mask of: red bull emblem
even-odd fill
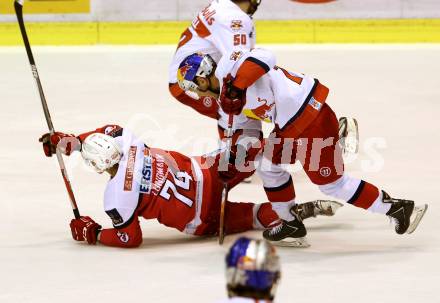
[[[242,21],[243,20],[232,20],[231,25],[232,26],[230,26],[233,31],[238,31],[242,29],[243,28]]]
[[[267,120],[267,119],[271,120],[270,112],[271,112],[275,104],[268,105],[268,101],[265,99],[261,99],[259,96],[257,101],[260,103],[264,103],[258,107],[254,109],[251,109],[252,113],[258,117],[263,120]]]
[[[185,65],[179,68],[179,71],[182,78],[186,78],[185,77],[187,73],[192,67],[192,66],[187,63],[185,63]]]
[[[248,256],[241,256],[237,263],[237,267],[240,269],[245,270],[256,270],[255,261],[254,259]]]
[[[235,51],[231,54],[230,59],[230,60],[235,61],[236,61],[241,57],[243,53],[240,51]]]

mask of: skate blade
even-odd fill
[[[338,209],[344,206],[344,204],[336,201],[328,201],[328,205],[329,204],[326,210],[330,210],[324,215],[330,216],[334,216]]]
[[[276,246],[285,247],[306,248],[310,247],[310,245],[305,237],[301,237],[303,238],[288,238],[278,241],[268,241],[272,244]]]
[[[321,216],[334,216],[337,210],[342,207],[344,206],[344,204],[336,201],[326,200],[317,200],[315,206],[318,210],[319,208],[319,212],[315,212],[316,216],[320,215]]]
[[[342,117],[339,121],[340,122],[339,135],[345,139],[341,141],[343,150],[345,154],[357,154],[359,151],[359,136],[358,123],[355,118],[346,117]],[[345,124],[342,124],[342,121],[345,121]]]
[[[429,205],[425,204],[421,206],[416,206],[413,211],[412,217],[413,217],[409,226],[406,232],[408,234],[410,234],[414,232],[418,226],[425,214],[428,208],[428,206]]]
[[[332,215],[334,215],[338,209],[344,206],[344,204],[336,201],[331,201],[330,206],[333,213]]]

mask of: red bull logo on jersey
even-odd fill
[[[230,26],[233,31],[238,31],[242,29],[243,27],[242,20],[232,20],[231,22],[231,26]]]
[[[259,97],[257,99],[258,103],[261,103],[261,105],[254,109],[250,109],[251,113],[260,119],[266,121],[271,122],[272,120],[271,112],[272,110],[275,105],[274,103],[269,105],[267,100]]]
[[[241,51],[235,51],[231,54],[230,59],[230,60],[235,61],[236,61],[241,58],[241,57],[243,54],[243,52]]]

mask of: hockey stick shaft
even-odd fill
[[[14,6],[21,33],[28,58],[31,66],[31,70],[37,86],[40,97],[41,102],[48,127],[51,134],[55,132],[54,128],[48,107],[42,86],[36,66],[27,34],[23,18],[23,8],[24,0],[15,0]],[[75,198],[69,178],[67,173],[62,155],[59,149],[60,148],[56,148],[56,154],[59,165],[61,172],[68,194],[72,208],[75,218],[79,218],[80,215]]]
[[[227,182],[224,182],[223,187],[223,193],[222,197],[220,213],[219,234],[219,245],[223,244],[225,235],[224,225],[225,219],[225,208],[228,198],[228,194],[229,190]],[[225,162],[229,163],[230,156],[232,144],[233,126],[233,114],[229,114],[228,121],[228,126],[226,134],[226,139],[227,139],[226,143]]]

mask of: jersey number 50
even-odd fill
[[[242,45],[246,45],[247,41],[247,37],[246,34],[237,34],[233,36],[234,46]]]
[[[177,188],[185,190],[190,190],[190,181],[192,181],[191,177],[188,173],[183,171],[180,171],[175,174],[171,174],[174,180],[174,183],[167,179],[159,195],[167,200],[171,200],[171,192],[175,197],[176,199],[192,208],[194,202],[190,199],[183,195],[178,192]]]

